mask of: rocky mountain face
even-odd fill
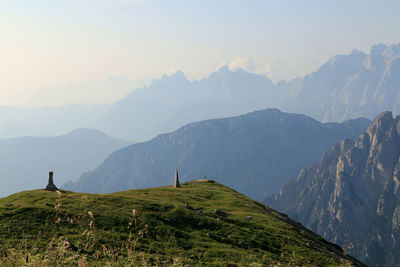
[[[167,185],[172,183],[174,170],[178,169],[183,181],[187,176],[193,179],[207,177],[227,185],[247,195],[260,200],[266,195],[278,191],[287,179],[296,175],[299,170],[316,160],[333,144],[344,138],[354,138],[366,129],[370,122],[366,119],[358,119],[337,123],[322,123],[303,115],[284,113],[276,109],[268,109],[236,117],[203,121],[189,124],[171,133],[161,135],[147,142],[135,144],[124,148],[112,154],[96,169],[83,175],[76,183],[67,185],[66,189],[83,192],[104,193],[139,188]]]
[[[284,212],[313,231],[345,248],[350,254],[360,259],[370,266],[399,266],[400,260],[400,115],[393,119],[391,112],[384,112],[375,118],[366,132],[362,133],[356,141],[350,140],[345,140],[335,145],[322,157],[321,161],[301,170],[296,180],[292,180],[284,185],[281,192],[265,199],[265,203],[278,210]]]
[[[78,178],[80,174],[96,167],[112,152],[120,148],[129,144],[128,142],[111,138],[100,131],[89,129],[77,129],[65,135],[53,137],[26,137],[10,139],[0,139],[0,179],[2,182],[0,189],[0,196],[3,196],[24,190],[42,188],[46,185],[48,172],[55,171],[55,182],[58,187],[69,180]]]
[[[333,57],[325,64],[320,67],[317,71],[303,77],[287,82],[278,83],[277,86],[281,90],[288,91],[288,95],[285,102],[280,103],[280,107],[288,111],[305,114],[322,121],[340,121],[346,119],[357,117],[363,117],[372,118],[385,110],[390,110],[397,114],[400,114],[400,44],[389,46],[379,44],[372,47],[369,54],[354,49],[352,53],[348,55],[338,55]]]

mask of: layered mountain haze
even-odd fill
[[[248,73],[242,70],[232,71],[226,66],[198,81],[189,81],[181,71],[169,76],[165,76],[160,80],[154,80],[150,87],[142,89],[134,90],[126,97],[114,104],[108,111],[101,122],[100,128],[114,136],[127,139],[134,139],[144,141],[161,133],[172,131],[188,123],[201,120],[238,115],[268,107],[276,107],[282,97],[281,93],[275,90],[272,83],[266,76]]]
[[[98,165],[112,152],[130,143],[128,142],[111,138],[100,131],[89,129],[79,129],[73,131],[66,135],[53,137],[25,137],[10,139],[0,139],[0,175],[2,182],[0,189],[0,197],[24,190],[42,188],[44,182],[47,178],[47,173],[51,170],[55,172],[55,180],[58,187],[67,181],[76,179],[82,173],[92,169]]]
[[[266,199],[265,203],[278,210],[284,212],[310,229],[345,248],[349,253],[360,259],[370,266],[399,266],[400,258],[400,192],[399,188],[400,180],[400,115],[393,119],[391,112],[384,112],[374,119],[366,132],[362,133],[356,141],[350,140],[345,140],[335,145],[322,158],[320,162],[302,170],[296,179],[286,183],[280,193]]]
[[[190,122],[207,119],[237,115],[269,107],[275,107],[284,94],[275,90],[272,82],[265,76],[246,72],[240,69],[236,71],[229,70],[227,66],[223,66],[217,71],[198,81],[189,81],[181,71],[169,76],[165,75],[159,80],[153,80],[149,87],[134,90],[128,95],[112,105],[69,105],[60,107],[34,108],[23,109],[8,107],[0,107],[0,136],[6,137],[30,135],[57,135],[79,127],[88,127],[98,129],[114,137],[126,140],[137,141],[144,141],[152,138],[161,133],[172,131]]]
[[[104,112],[108,109],[108,105],[92,105],[88,106],[83,104],[71,104],[69,105],[54,107],[43,107],[21,108],[5,106],[0,106],[0,138],[12,138],[30,136],[59,136],[80,128],[97,128],[97,121],[103,116]]]
[[[247,72],[241,69],[234,71],[224,66],[203,79],[190,81],[180,72],[154,80],[144,88],[132,90],[130,94],[113,104],[88,106],[79,104],[57,107],[20,109],[22,108],[0,107],[0,137],[4,138],[24,136],[40,136],[59,135],[77,128],[85,127],[98,129],[114,137],[135,142],[149,140],[159,134],[172,131],[190,122],[238,115],[266,108],[279,108],[286,111],[304,114],[324,122],[337,121],[360,117],[372,118],[384,110],[391,110],[396,114],[400,113],[400,44],[390,46],[382,45],[373,46],[369,54],[355,50],[350,54],[336,56],[313,73],[290,81],[281,81],[274,85],[266,76]]]
[[[61,267],[128,266],[320,267],[400,267],[400,0],[376,1],[288,1],[76,0],[0,1],[0,177],[0,267],[23,266]]]
[[[305,114],[322,121],[339,121],[356,117],[363,117],[372,118],[385,110],[391,110],[396,114],[400,114],[400,44],[389,46],[379,44],[372,47],[369,54],[354,49],[352,53],[348,55],[339,55],[332,58],[315,72],[289,82],[282,82],[277,85],[279,88],[291,90],[285,103],[281,103],[281,107],[285,110]]]
[[[362,118],[338,123],[321,123],[304,115],[284,113],[276,109],[267,109],[236,117],[210,120],[189,124],[169,134],[163,134],[147,142],[134,144],[113,153],[96,169],[83,175],[75,184],[67,184],[64,188],[82,192],[103,193],[139,188],[166,185],[171,182],[173,171],[177,168],[183,177],[196,177],[201,178],[205,176],[227,185],[253,198],[260,199],[270,193],[277,192],[287,179],[296,175],[299,170],[316,160],[333,144],[344,138],[354,138],[366,129],[370,121]]]

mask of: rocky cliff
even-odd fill
[[[384,112],[375,118],[366,132],[362,133],[356,141],[350,140],[345,140],[335,145],[322,157],[321,161],[301,170],[297,179],[286,183],[280,193],[265,199],[265,203],[278,210],[284,212],[310,229],[345,248],[351,254],[371,266],[400,266],[400,121],[400,115],[393,119],[391,112]]]

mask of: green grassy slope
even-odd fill
[[[40,190],[21,192],[0,200],[0,263],[11,265],[32,264],[50,265],[84,265],[107,264],[112,266],[127,265],[222,265],[232,264],[261,266],[278,264],[300,266],[349,266],[362,264],[343,254],[340,248],[324,240],[283,215],[231,189],[213,181],[194,181],[189,183],[182,184],[182,188],[163,187],[128,191],[111,194],[88,194],[65,191],[55,192]]]

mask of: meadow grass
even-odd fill
[[[53,192],[42,190],[26,191],[0,199],[0,264],[7,266],[250,266],[350,266],[351,258],[343,253],[341,249],[302,227],[285,216],[231,189],[213,181],[200,181],[181,184],[182,188],[162,187],[127,191],[110,194],[91,194],[62,191]]]

